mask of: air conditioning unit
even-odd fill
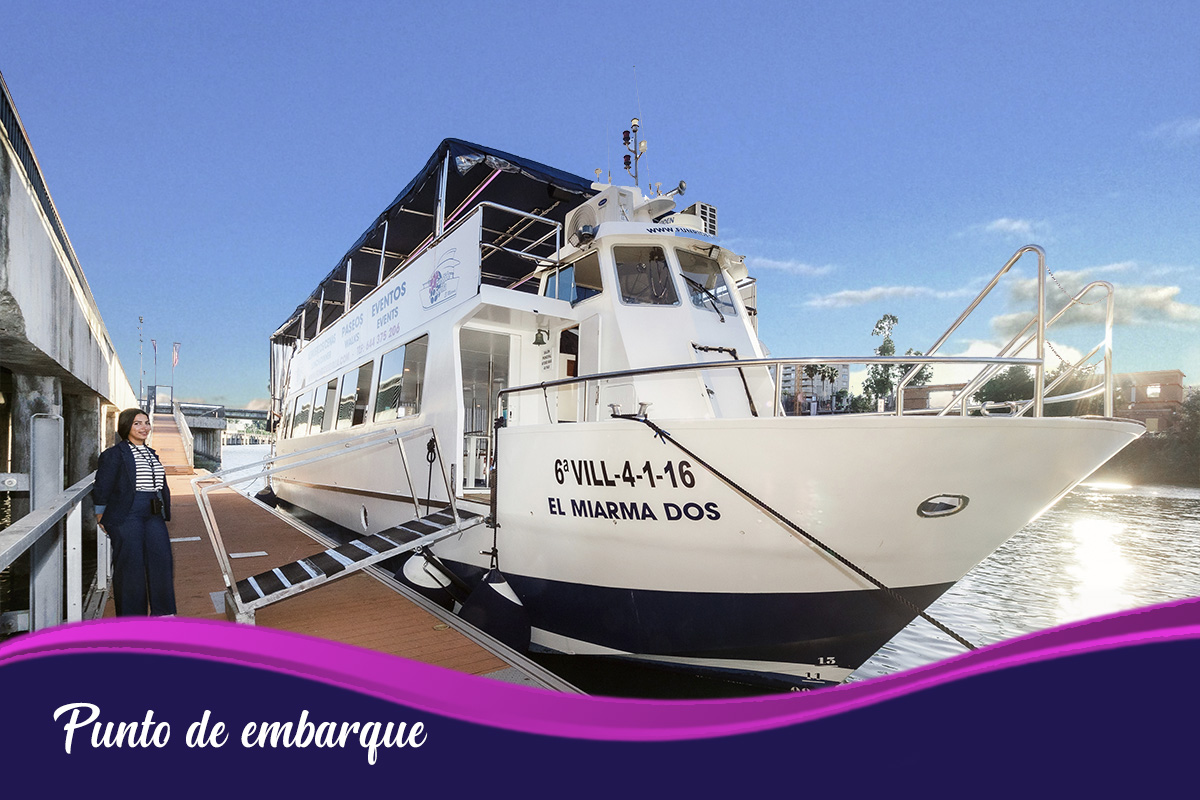
[[[714,206],[700,202],[696,202],[680,213],[699,217],[703,222],[705,232],[712,236],[717,236],[717,210]]]
[[[604,222],[629,220],[632,212],[634,197],[632,189],[611,185],[589,200],[568,217],[565,231],[568,241],[578,247],[578,241],[572,241],[572,237],[578,239],[578,235],[585,226],[595,229]]]

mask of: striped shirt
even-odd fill
[[[146,446],[130,444],[136,467],[136,491],[143,492],[152,492],[160,490],[163,486],[165,478],[165,470],[157,458]]]

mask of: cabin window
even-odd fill
[[[678,305],[679,301],[663,249],[656,246],[638,246],[613,247],[617,276],[622,302],[631,305]]]
[[[362,424],[365,420],[373,370],[373,362],[369,362],[356,369],[348,371],[341,376],[341,389],[336,426],[337,431]]]
[[[291,438],[301,437],[307,434],[312,402],[312,394],[306,394],[296,398],[292,420],[292,425],[290,435]]]
[[[388,421],[419,413],[428,343],[428,336],[423,336],[385,354],[381,360],[380,375],[373,421]]]
[[[736,306],[732,298],[729,286],[717,261],[694,251],[677,249],[676,253],[680,263],[681,273],[692,303],[695,307],[708,309],[724,316],[736,316]]]
[[[598,254],[591,253],[576,261],[546,275],[543,290],[544,296],[565,300],[574,304],[601,293],[602,287]]]
[[[310,433],[317,433],[330,430],[333,426],[336,415],[334,411],[337,404],[337,379],[329,381],[324,387],[318,387],[315,393],[313,410],[310,421]],[[325,413],[328,408],[329,414]]]
[[[315,408],[312,423],[312,430],[315,434],[318,430],[324,432],[333,429],[336,419],[336,411],[338,403],[338,379],[334,378],[328,382],[324,390],[324,399],[322,403],[320,419],[317,415],[317,411]],[[318,389],[318,399],[322,390]]]

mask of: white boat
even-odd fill
[[[1044,417],[1044,300],[1026,330],[1034,356],[1018,359],[1023,340],[976,364],[982,373],[939,412],[906,411],[902,383],[894,413],[786,416],[779,377],[790,364],[887,362],[879,357],[787,359],[769,356],[757,337],[752,283],[742,258],[718,243],[715,208],[700,202],[676,211],[683,186],[664,194],[591,181],[493,149],[449,138],[272,338],[272,389],[280,419],[277,455],[298,457],[272,476],[277,497],[368,537],[439,508],[485,516],[488,523],[454,533],[410,558],[407,574],[418,582],[447,570],[468,590],[498,566],[529,617],[531,648],[563,653],[628,657],[810,686],[841,681],[981,560],[1144,431],[1139,423],[1113,418],[1110,381],[1104,418]],[[968,400],[984,379],[1011,364],[1033,365],[1038,392],[1005,416],[972,412]],[[911,364],[964,361],[936,355],[957,324],[924,357],[891,359]],[[345,456],[310,460],[304,455],[343,442]],[[1112,372],[1108,339],[1099,347]]]

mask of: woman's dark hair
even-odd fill
[[[118,418],[117,432],[118,436],[121,440],[127,440],[136,416],[141,415],[146,415],[145,411],[139,408],[130,408],[122,411]]]

